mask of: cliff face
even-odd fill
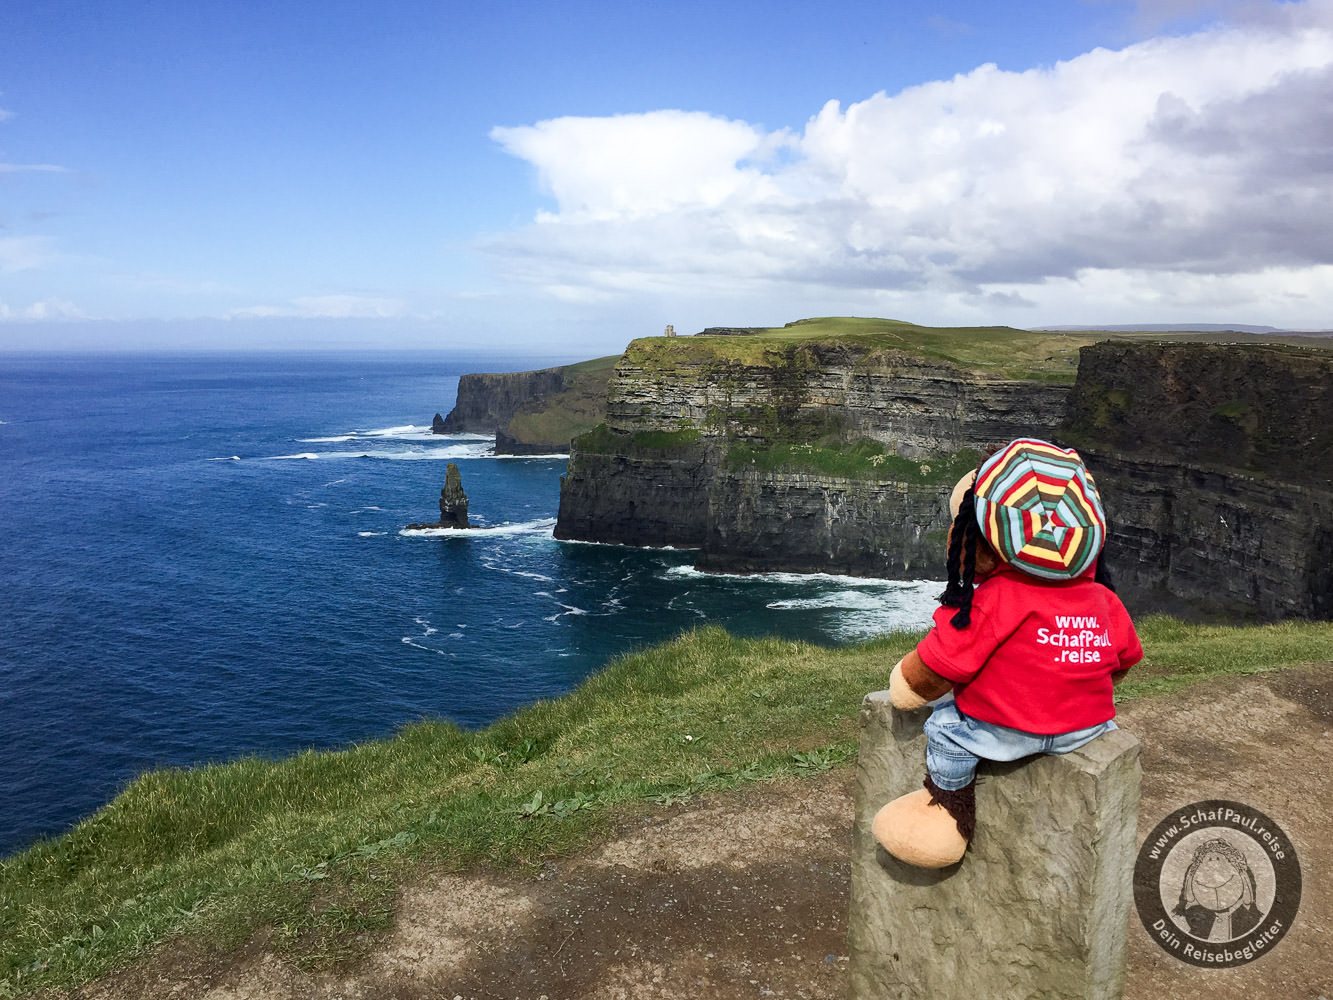
[[[726,471],[716,476],[711,483],[698,568],[727,572],[792,571],[900,578],[937,576],[943,565],[949,486],[894,481],[874,482],[801,473]]]
[[[771,437],[774,429],[805,425],[815,432],[832,423],[844,437],[867,437],[906,457],[924,457],[1009,440],[1022,428],[1054,427],[1063,413],[1068,384],[992,378],[941,360],[928,360],[897,351],[812,343],[760,352],[753,359],[711,355],[693,346],[676,358],[659,343],[635,341],[616,366],[608,387],[607,426],[618,431],[674,430],[686,425],[742,439]]]
[[[982,451],[1022,434],[1052,433],[1063,415],[1069,385],[986,377],[949,363],[871,347],[809,343],[712,351],[697,341],[656,341],[632,343],[609,380],[605,432],[578,439],[562,486],[557,538],[699,548],[699,567],[727,571],[790,570],[906,578],[935,574],[942,565],[948,494],[956,473],[945,482],[929,476],[932,462],[966,450]],[[835,474],[797,467],[749,468],[728,462],[728,451],[740,443],[762,446],[775,442],[809,442],[816,451],[858,441],[878,442],[886,454],[918,461],[904,476]],[[654,449],[643,442],[694,433],[687,446]]]
[[[547,454],[567,451],[572,438],[591,429],[604,419],[608,379],[615,358],[603,358],[572,365],[516,373],[466,374],[460,378],[456,404],[447,417],[432,426],[435,433],[495,433],[497,454]]]
[[[1106,343],[1082,349],[1078,382],[1070,396],[1064,437],[1080,448],[1098,481],[1112,528],[1107,558],[1131,607],[1197,611],[1266,619],[1333,616],[1333,481],[1328,459],[1333,449],[1333,353],[1276,346]]]
[[[713,341],[641,341],[631,345],[609,381],[605,428],[578,439],[562,487],[557,538],[698,548],[699,567],[730,571],[816,571],[905,578],[937,575],[942,569],[947,492],[958,472],[947,456],[970,449],[985,452],[1016,436],[1035,435],[1078,446],[1098,480],[1113,528],[1106,557],[1131,608],[1277,619],[1333,613],[1333,352],[1273,345],[1108,342],[1081,349],[1076,384],[990,377],[943,360],[852,344],[749,344],[740,336]],[[906,467],[891,476],[892,462],[844,474],[818,468],[821,450],[827,457],[869,440]],[[742,448],[763,458],[775,441],[786,449],[774,461],[735,461]]]
[[[509,422],[521,406],[535,398],[558,393],[564,386],[564,368],[557,367],[526,372],[466,374],[460,377],[456,404],[443,421],[441,433],[473,433],[492,434]]]

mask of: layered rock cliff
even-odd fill
[[[1068,384],[983,375],[949,362],[869,343],[805,341],[767,344],[729,337],[707,342],[658,339],[632,342],[609,382],[605,427],[578,439],[562,486],[557,538],[698,548],[700,567],[728,571],[792,570],[907,578],[930,574],[940,564],[956,455],[972,462],[976,454],[1020,434],[1052,432],[1064,413]],[[854,444],[871,452],[861,469],[839,470],[836,454]],[[741,445],[757,456],[753,466],[735,459]]]
[[[1261,618],[1333,615],[1333,356],[1326,347],[1115,340],[1082,348],[1073,386],[1054,377],[1004,378],[920,352],[886,349],[883,344],[809,340],[791,343],[731,336],[634,342],[610,378],[605,425],[577,439],[562,487],[557,538],[696,548],[699,567],[727,571],[790,570],[908,578],[940,573],[948,488],[972,457],[1019,435],[1037,435],[1079,447],[1101,487],[1113,528],[1107,557],[1131,608]],[[861,463],[841,461],[854,451]]]
[[[436,429],[439,433],[470,433],[493,434],[500,427],[504,427],[520,408],[532,400],[555,394],[564,388],[564,367],[554,367],[540,370],[506,373],[465,374],[460,377],[455,405]]]
[[[1106,557],[1130,606],[1256,618],[1333,617],[1333,378],[1333,354],[1323,350],[1279,346],[1105,343],[1083,349],[1063,435],[1080,449],[1096,477],[1112,528]]]
[[[593,428],[605,417],[606,385],[616,358],[608,357],[577,364],[530,371],[507,373],[467,374],[460,378],[456,404],[447,417],[433,423],[434,433],[472,433],[495,434],[497,454],[543,454],[567,452],[572,438]]]

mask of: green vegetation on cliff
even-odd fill
[[[1102,334],[1031,332],[1005,326],[952,328],[928,327],[895,320],[853,317],[828,317],[807,319],[746,335],[642,338],[632,342],[626,350],[626,361],[651,370],[692,363],[737,363],[752,366],[780,364],[802,345],[853,351],[862,356],[860,363],[869,368],[889,365],[897,355],[953,364],[981,375],[1009,379],[1072,382],[1076,374],[1078,348],[1105,338]]]
[[[518,444],[564,449],[572,439],[584,433],[605,419],[608,381],[620,356],[607,356],[563,367],[564,388],[559,392],[535,399],[519,408],[501,430]]]
[[[183,935],[204,949],[236,948],[257,932],[304,964],[325,965],[364,950],[392,921],[400,886],[438,872],[532,864],[589,844],[629,811],[676,802],[702,792],[841,766],[853,759],[857,708],[865,692],[884,687],[890,667],[917,639],[904,633],[836,650],[780,639],[740,639],[708,626],[658,646],[619,658],[566,697],[542,701],[478,732],[435,721],[409,726],[393,739],[275,761],[252,758],[221,765],[145,774],[102,810],[67,834],[0,862],[0,996],[73,985],[97,976],[175,935]],[[1123,697],[1158,694],[1219,674],[1256,673],[1298,663],[1333,660],[1333,623],[1292,623],[1244,629],[1192,625],[1158,617],[1140,623],[1148,658],[1120,690]]]
[[[610,430],[603,422],[575,440],[574,445],[579,451],[602,454],[642,455],[664,452],[674,452],[697,445],[703,437],[698,429],[686,428],[675,431],[638,431],[627,433],[620,433]]]
[[[724,463],[728,469],[805,473],[869,481],[896,481],[927,484],[953,484],[965,473],[976,468],[982,456],[978,451],[965,450],[955,454],[919,460],[908,459],[889,452],[879,442],[864,438],[848,443],[832,440],[800,444],[786,443],[756,444],[738,441],[728,448]]]

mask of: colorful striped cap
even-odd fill
[[[1091,569],[1106,539],[1106,518],[1096,486],[1077,452],[1037,439],[1016,439],[986,460],[978,470],[975,488],[975,510],[981,532],[1003,561],[1024,572],[1047,580],[1068,580],[1079,576]]]

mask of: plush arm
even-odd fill
[[[928,702],[942,696],[953,688],[953,684],[930,669],[921,659],[915,650],[911,650],[893,669],[890,679],[890,700],[894,707],[903,710],[912,710],[922,707]]]

